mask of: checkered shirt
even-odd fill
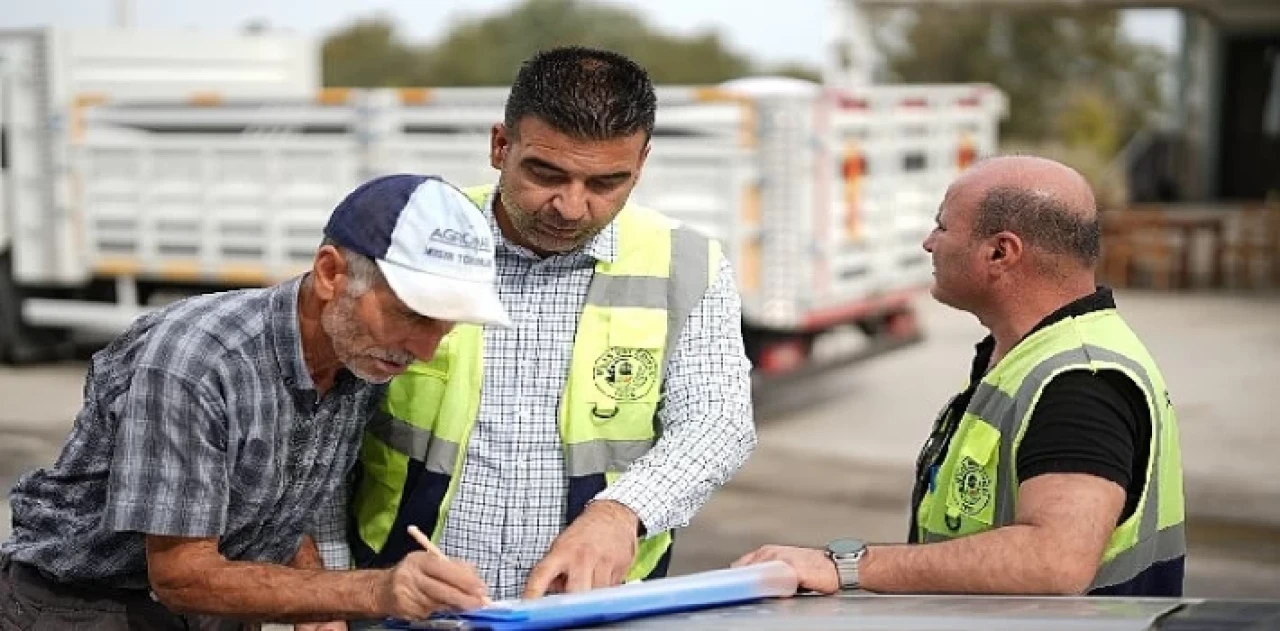
[[[125,333],[93,357],[86,379],[83,405],[57,463],[22,476],[12,491],[13,533],[0,552],[63,581],[100,582],[132,588],[147,587],[144,534],[219,539],[219,550],[230,559],[284,564],[294,557],[304,533],[314,529],[315,507],[326,502],[354,462],[364,424],[385,390],[365,383],[343,371],[334,387],[319,400],[303,359],[297,312],[300,278],[272,288],[230,292],[194,297],[141,317]]]
[[[577,323],[598,260],[613,261],[617,254],[617,228],[612,223],[579,251],[543,258],[504,239],[496,223],[490,198],[485,205],[497,246],[496,261],[500,296],[514,322],[511,328],[486,327],[483,384],[478,418],[470,437],[459,486],[449,510],[439,544],[445,554],[475,563],[495,598],[517,598],[532,569],[565,526],[567,483],[558,424],[559,403],[566,384]],[[615,500],[635,511],[650,537],[686,525],[711,494],[743,464],[756,445],[749,374],[741,333],[740,302],[727,261],[688,319],[670,358],[657,416],[664,431],[656,445],[595,499]],[[328,542],[320,547],[328,565],[342,568],[349,560]]]

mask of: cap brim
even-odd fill
[[[470,282],[436,275],[412,269],[379,259],[377,263],[393,292],[408,307],[419,314],[440,320],[484,325],[511,326],[511,321],[492,284]]]

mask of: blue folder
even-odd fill
[[[456,628],[501,631],[555,629],[603,624],[627,619],[751,602],[771,597],[792,595],[796,589],[796,577],[790,567],[777,560],[767,563],[634,583],[577,593],[552,595],[537,599],[501,601],[480,609],[436,616],[424,621],[386,620],[385,627],[395,629],[425,629]]]

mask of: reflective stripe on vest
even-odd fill
[[[720,268],[720,245],[653,212],[629,206],[617,215],[618,252],[614,262],[598,262],[580,315],[559,418],[570,498],[566,521],[574,519],[588,500],[650,449],[660,430],[656,418],[668,349],[675,347],[684,323]],[[370,423],[362,451],[361,474],[353,506],[359,542],[377,556],[408,549],[402,526],[412,523],[431,527],[432,539],[438,540],[460,477],[471,429],[478,415],[483,367],[483,329],[460,324],[444,339],[431,362],[417,363],[390,384],[385,409]],[[628,580],[649,576],[670,547],[670,533],[641,540]],[[483,204],[490,187],[464,191],[478,204]]]
[[[1090,590],[1125,583],[1156,563],[1186,555],[1181,465],[1176,418],[1167,400],[1163,380],[1150,357],[1113,309],[1072,318],[1039,331],[1024,341],[1034,347],[1029,354],[1016,348],[978,383],[934,482],[917,508],[920,540],[929,544],[1015,523],[1017,491],[1016,458],[1018,446],[1041,392],[1053,377],[1070,370],[1118,370],[1129,376],[1144,392],[1153,424],[1147,482],[1133,515],[1114,530]],[[1036,359],[1049,346],[1050,355]],[[1127,353],[1112,349],[1129,347]],[[994,463],[995,479],[989,477]]]

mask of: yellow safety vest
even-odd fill
[[[1117,370],[1128,376],[1144,392],[1153,426],[1145,487],[1134,514],[1115,528],[1105,549],[1101,566],[1089,590],[1122,586],[1163,561],[1181,560],[1185,553],[1183,477],[1176,416],[1163,377],[1149,353],[1115,309],[1105,309],[1066,319],[1035,332],[1022,341],[981,380],[962,416],[946,454],[916,510],[917,540],[928,543],[966,536],[1014,523],[1018,493],[1016,464],[1019,445],[1043,388],[1057,375],[1070,370]],[[1182,563],[1168,569],[1177,577],[1159,577],[1181,583]]]
[[[675,346],[684,323],[718,272],[721,256],[720,244],[651,210],[629,205],[616,216],[618,246],[615,262],[598,261],[579,320],[559,420],[568,487],[566,524],[577,518],[588,502],[652,447],[660,431],[656,417],[668,351]],[[404,374],[390,381],[386,402],[370,424],[364,438],[352,506],[355,534],[352,550],[359,566],[378,567],[395,563],[415,546],[405,533],[407,525],[416,524],[438,541],[460,480],[470,433],[478,417],[483,376],[483,329],[473,325],[458,325],[440,344],[432,361],[412,364]],[[669,532],[639,540],[636,560],[627,575],[628,580],[665,574],[672,538]],[[477,205],[483,205],[492,186],[464,190]]]

